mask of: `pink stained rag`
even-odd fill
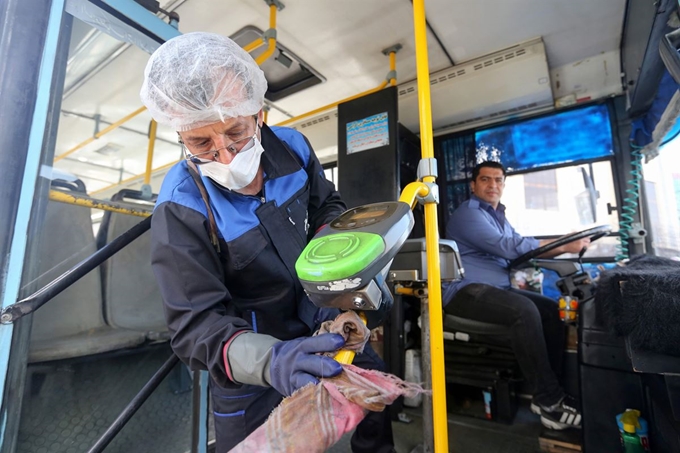
[[[320,385],[309,385],[300,389],[284,400],[272,413],[266,422],[233,449],[229,453],[271,452],[276,453],[322,453],[332,446],[345,434],[353,430],[369,411],[381,411],[400,396],[413,397],[425,391],[416,384],[406,382],[393,375],[373,370],[365,370],[352,365],[343,365],[344,371],[336,377],[320,379]],[[347,340],[345,347],[360,352],[369,338],[369,331],[354,312],[345,312],[331,322],[324,323],[319,333],[329,332],[342,334]]]

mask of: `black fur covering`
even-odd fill
[[[633,347],[673,355],[680,356],[680,262],[660,257],[641,255],[631,259],[627,265],[602,272],[595,296],[595,303],[598,320],[616,335],[627,336]]]

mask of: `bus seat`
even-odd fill
[[[134,331],[113,329],[104,322],[99,268],[96,268],[41,307],[33,315],[33,321],[29,347],[29,362],[39,362],[84,356],[139,345],[145,340],[144,335]],[[38,267],[39,285],[44,285],[95,252],[96,248],[89,209],[73,205],[49,201],[41,234],[41,254]]]
[[[453,341],[447,340],[444,345],[445,357],[445,371],[447,383],[491,390],[495,403],[491,419],[511,424],[517,411],[516,390],[521,380],[521,373],[514,353],[508,345],[510,341],[510,327],[472,320],[444,313],[444,331],[453,335]],[[457,407],[451,407],[452,412],[457,412]]]
[[[150,340],[162,340],[170,338],[163,311],[162,299],[151,267],[150,248],[150,233],[148,231],[102,264],[103,298],[107,323],[114,327],[133,330],[145,333]],[[118,213],[108,212],[104,215],[97,239],[98,246],[102,247],[134,226],[141,221],[141,217]],[[143,201],[141,191],[125,189],[112,196],[112,201],[122,201],[142,204],[148,207],[153,205],[155,197],[150,201]]]
[[[482,322],[474,320],[459,317],[449,314],[445,314],[444,319],[444,326],[447,331],[456,332],[461,332],[473,334],[499,336],[510,337],[510,328],[507,326]]]

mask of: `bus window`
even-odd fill
[[[676,138],[659,150],[659,155],[647,163],[643,163],[643,180],[647,214],[649,221],[647,227],[651,232],[653,252],[656,255],[680,260],[680,140]]]
[[[618,215],[616,211],[608,212],[608,204],[615,205],[616,201],[610,160],[589,164],[583,164],[508,176],[502,202],[508,207],[508,218],[518,232],[526,236],[553,236],[583,230],[597,225],[610,224],[614,231],[618,231]],[[610,257],[616,255],[616,245],[618,241],[616,237],[607,237],[597,241],[588,249],[587,257]],[[589,190],[590,180],[594,190]]]
[[[324,165],[324,172],[326,179],[332,182],[337,188],[338,174],[338,168],[336,163],[331,163],[333,164],[328,164]]]

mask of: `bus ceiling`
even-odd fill
[[[467,2],[427,1],[428,40],[435,135],[551,110],[555,108],[625,94],[621,72],[622,62],[640,68],[642,52],[638,43],[661,20],[659,3],[616,0],[560,2],[479,0],[470,8]],[[262,41],[271,39],[271,5],[264,0],[214,3],[203,0],[176,0],[154,1],[68,0],[65,7],[79,19],[73,25],[55,157],[62,154],[139,107],[139,89],[148,52],[178,32],[168,21],[168,16],[179,17],[179,32],[211,31],[240,38],[244,46],[262,30]],[[379,86],[389,69],[389,58],[381,51],[399,43],[402,47],[395,56],[401,123],[418,133],[411,3],[405,0],[378,2],[281,2],[276,5],[275,31],[276,49],[262,66],[276,91],[267,97],[268,122],[273,125]],[[69,170],[84,180],[91,192],[133,177],[128,186],[140,185],[144,173],[146,140],[150,116],[144,112],[110,134],[96,140],[56,164],[60,169]],[[335,159],[337,151],[337,119],[333,108],[288,124],[306,133],[323,162]],[[181,156],[174,131],[159,126],[153,168],[166,167]],[[641,25],[626,19],[632,12],[649,19]],[[279,84],[286,80],[301,89],[296,92]],[[162,178],[163,169],[151,182],[156,189]],[[252,46],[255,58],[268,48]],[[109,166],[109,172],[90,164]],[[299,70],[288,76],[287,67]],[[115,189],[97,195],[109,196]]]
[[[54,166],[84,180],[90,193],[100,198],[110,196],[122,187],[137,188],[146,180],[156,192],[167,169],[182,156],[173,130],[158,127],[151,177],[145,175],[147,138],[151,116],[144,110],[104,136],[100,132],[140,108],[139,91],[148,53],[180,32],[211,31],[232,36],[261,62],[270,85],[266,100],[268,124],[284,123],[305,133],[323,163],[337,159],[337,118],[335,103],[375,88],[391,73],[398,85],[399,121],[415,133],[419,132],[411,3],[403,0],[357,5],[353,2],[289,4],[267,0],[247,0],[217,4],[203,0],[70,0],[64,3],[66,11],[76,17],[71,33]],[[512,3],[481,0],[472,8],[462,3],[434,0],[427,1],[433,125],[435,136],[496,123],[614,96],[626,96],[630,114],[637,118],[649,110],[664,68],[659,53],[659,43],[676,16],[673,1],[647,2],[628,0],[577,1],[557,4],[535,0],[520,0]],[[382,51],[396,45],[401,46],[395,57],[396,71],[390,71],[390,59]],[[320,108],[314,115],[300,116]]]

